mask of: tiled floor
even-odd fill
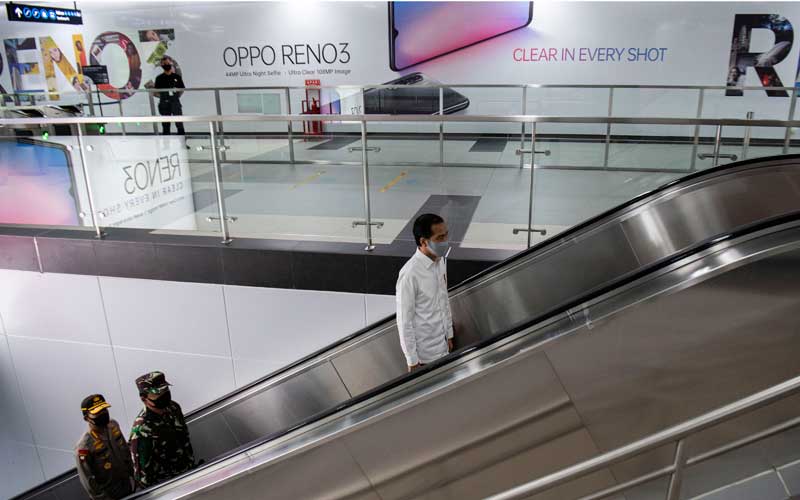
[[[447,166],[405,166],[414,162],[438,163],[439,147],[437,140],[371,139],[368,146],[381,148],[379,153],[369,152],[371,217],[385,225],[372,231],[378,244],[409,238],[408,223],[433,196],[446,201],[450,197],[470,197],[464,212],[449,215],[458,226],[462,246],[494,248],[523,249],[528,235],[512,231],[527,226],[531,169],[507,166],[519,164],[519,141],[449,140],[443,145]],[[336,142],[294,140],[296,160],[326,160],[332,164],[288,164],[288,145],[284,139],[225,139],[228,147],[223,167],[227,212],[238,219],[229,225],[234,236],[364,242],[364,226],[353,227],[352,222],[365,219],[361,152],[348,152],[348,147],[360,147],[360,140],[341,139]],[[552,155],[537,157],[537,166],[534,182],[533,226],[547,229],[548,236],[685,174],[691,164],[692,146],[685,144],[611,144],[609,151],[609,167],[603,170],[604,145],[599,143],[550,141],[537,144],[537,149],[549,149]],[[193,186],[196,192],[214,188],[208,163],[193,163]],[[197,210],[199,227],[205,231],[216,231],[218,223],[205,221],[204,216],[217,212],[216,203]],[[780,148],[750,147],[749,158],[781,153]],[[697,160],[696,169],[710,168],[711,160]],[[725,147],[722,152],[741,155],[741,147]],[[200,161],[209,153],[192,151],[192,157]],[[697,152],[711,152],[711,146],[701,145]],[[460,206],[457,198],[451,198],[453,208]],[[541,239],[541,235],[533,235],[533,243]]]

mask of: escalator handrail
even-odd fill
[[[466,356],[528,329],[538,324],[563,314],[580,305],[593,301],[606,294],[668,267],[686,258],[709,249],[722,243],[755,233],[791,223],[800,223],[800,207],[797,212],[766,219],[740,227],[726,234],[710,237],[675,254],[650,264],[593,289],[538,316],[506,331],[459,350],[418,370],[398,377],[362,394],[316,414],[286,429],[276,432],[232,450],[200,467],[155,486],[135,493],[125,499],[131,500],[151,493],[159,488],[172,484],[203,469],[216,465],[230,458],[292,433],[300,429],[355,406],[423,376],[442,367],[452,364]]]
[[[768,161],[800,160],[800,154],[756,158],[736,162],[697,172],[673,180],[654,189],[641,194],[621,204],[603,212],[565,230],[552,238],[543,241],[504,260],[449,288],[450,294],[465,286],[472,284],[498,270],[523,259],[532,254],[557,245],[585,229],[628,209],[646,199],[657,196],[680,184],[689,183],[706,176],[711,177],[721,172],[757,163]],[[204,465],[205,466],[220,462],[247,449],[263,444],[346,408],[352,403],[354,405],[379,393],[388,390],[452,361],[516,333],[525,327],[516,327],[511,330],[463,348],[440,360],[410,374],[406,374],[383,384],[355,398],[347,400],[322,414],[316,414],[285,430],[278,431],[253,442],[247,443],[227,452]],[[282,375],[363,335],[376,330],[395,321],[396,315],[391,315],[359,330],[290,364],[214,400],[186,414],[186,422],[191,422],[192,418],[235,396]],[[22,500],[53,488],[62,482],[77,475],[76,469],[71,469],[12,498],[12,500]],[[537,322],[547,319],[540,316],[530,321]],[[150,489],[135,494],[131,498],[136,498]],[[179,478],[173,479],[158,486],[166,485]],[[652,266],[661,263],[657,260]],[[561,309],[560,305],[553,309]],[[619,278],[624,280],[627,275]]]

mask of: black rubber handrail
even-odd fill
[[[743,166],[771,161],[800,160],[800,154],[749,159],[696,172],[671,181],[650,191],[641,194],[615,207],[603,212],[569,228],[555,236],[516,254],[466,279],[450,288],[449,293],[477,281],[502,268],[526,258],[532,254],[557,245],[588,227],[607,219],[648,198],[655,197],[677,185]],[[188,413],[187,420],[239,394],[262,384],[347,343],[394,321],[397,315],[391,315],[359,330],[284,367],[216,399]],[[511,333],[501,334],[458,350],[450,355],[415,372],[386,383],[356,398],[360,402],[368,395],[372,398],[374,391],[383,391],[399,385],[422,373],[426,373],[445,362],[449,362],[517,332],[517,328]],[[257,446],[315,421],[327,415],[344,409],[351,399],[326,412],[324,416],[312,416],[287,430],[278,432],[253,442],[245,444],[213,459],[208,465],[217,463],[253,446]],[[48,490],[77,474],[74,468],[51,479],[12,498],[12,500],[23,500]],[[137,498],[140,494],[136,493],[132,498]],[[395,384],[390,387],[386,384]]]
[[[454,363],[466,356],[557,316],[562,315],[575,307],[594,300],[614,290],[634,282],[650,274],[664,269],[681,260],[708,249],[721,243],[764,230],[793,222],[800,222],[800,206],[798,212],[767,219],[741,227],[729,233],[712,237],[689,247],[669,257],[662,259],[603,285],[595,288],[577,298],[556,307],[503,333],[491,337],[459,350],[416,371],[403,375],[385,383],[359,396],[350,399],[336,406],[318,413],[288,428],[271,434],[230,451],[197,469],[187,472],[168,481],[126,497],[130,499],[138,498],[162,487],[173,483],[200,470],[220,463],[232,457],[289,434],[299,429],[312,424],[364,402],[416,379],[434,370]]]

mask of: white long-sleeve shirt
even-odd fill
[[[397,323],[401,345],[408,365],[412,366],[421,363],[426,364],[445,356],[448,352],[447,339],[453,338],[453,324],[447,288],[446,263],[444,259],[439,259],[435,262],[418,249],[400,271],[396,287]]]

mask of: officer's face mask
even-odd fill
[[[163,64],[162,67],[162,69],[166,72],[170,71],[172,69],[172,65],[170,64]]]
[[[97,427],[101,428],[105,428],[108,424],[110,420],[110,416],[108,411],[103,411],[91,417],[90,418],[90,422]]]
[[[435,256],[440,257],[445,257],[449,251],[450,247],[449,241],[440,242],[436,242],[429,240],[428,243],[428,247]]]
[[[171,392],[167,391],[154,400],[152,398],[150,401],[155,408],[160,409],[164,409],[170,405],[171,401]]]

